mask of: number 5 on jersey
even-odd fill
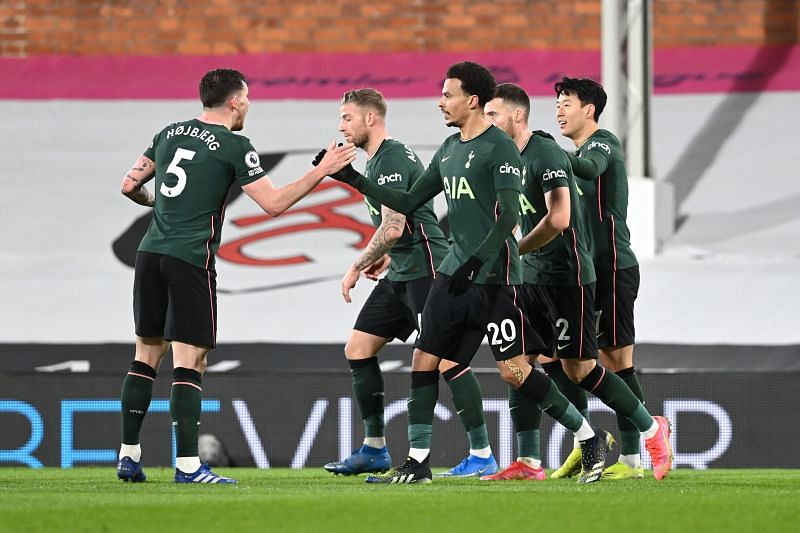
[[[169,187],[164,183],[161,184],[160,191],[161,194],[168,197],[175,197],[181,194],[186,186],[187,176],[185,170],[179,166],[180,162],[185,159],[192,160],[197,152],[181,148],[177,148],[174,156],[166,171],[167,174],[172,174],[177,176],[178,180],[175,186]]]

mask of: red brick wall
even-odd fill
[[[21,57],[45,54],[97,55],[218,54],[272,52],[356,52],[489,50],[550,48],[595,49],[600,45],[600,0],[393,0],[3,0],[0,4],[0,55]],[[654,0],[654,38],[656,47],[792,44],[800,43],[800,0]]]

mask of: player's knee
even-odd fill
[[[605,348],[598,351],[600,360],[605,368],[613,372],[617,372],[633,366],[633,350],[626,347],[620,348]]]
[[[461,376],[470,370],[470,367],[466,365],[449,361],[443,359],[439,366],[439,372],[446,382],[449,382]]]
[[[572,383],[580,384],[593,369],[597,366],[595,360],[586,361],[582,361],[570,359],[564,359],[563,370]]]
[[[345,357],[349,360],[366,359],[375,355],[372,349],[363,345],[363,343],[356,342],[351,339],[345,345],[344,351]]]

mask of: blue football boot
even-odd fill
[[[217,484],[235,484],[238,482],[234,479],[225,477],[218,475],[211,471],[207,464],[202,464],[200,468],[194,473],[188,474],[176,469],[174,479],[174,483],[194,483]]]
[[[486,458],[481,458],[471,454],[463,461],[453,468],[445,472],[434,474],[434,477],[451,477],[455,478],[472,477],[480,477],[495,474],[498,470],[498,466],[493,454]]]
[[[130,457],[126,456],[119,460],[117,467],[117,474],[119,479],[126,482],[143,482],[146,480],[146,476],[143,471],[140,462],[135,462]]]
[[[385,472],[391,468],[391,458],[386,447],[380,448],[374,448],[363,444],[362,447],[356,450],[348,457],[344,461],[327,463],[324,467],[327,471],[335,474],[354,475],[364,473],[381,473]]]

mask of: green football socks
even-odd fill
[[[383,376],[377,358],[373,356],[366,359],[348,360],[351,370],[355,398],[360,411],[364,426],[364,433],[366,438],[377,437],[384,437],[385,433],[384,410],[384,400],[385,396]]]
[[[617,414],[617,421],[620,432],[620,438],[621,444],[620,451],[621,455],[638,455],[640,452],[640,442],[641,434],[634,424],[626,417]],[[616,373],[628,386],[635,396],[644,404],[644,395],[640,383],[633,367],[630,367],[616,372]]]
[[[432,371],[412,371],[412,381],[408,403],[408,437],[410,448],[420,450],[429,450],[432,434],[432,428],[435,406],[438,399],[438,390],[439,370]]]
[[[565,396],[572,405],[574,405],[584,418],[588,421],[590,420],[588,405],[588,400],[586,391],[577,384],[571,381],[564,371],[560,360],[542,364],[542,368],[556,385],[561,393]]]
[[[151,401],[153,385],[156,377],[156,371],[148,365],[139,361],[133,361],[131,367],[124,380],[121,393],[121,443],[126,444],[139,444],[141,427]]]
[[[176,367],[173,372],[173,380],[170,399],[170,412],[176,440],[176,457],[198,457],[198,439],[202,397],[201,374],[195,370],[181,367]]]
[[[441,374],[451,391],[454,404],[458,415],[468,435],[471,450],[483,450],[489,447],[489,437],[485,422],[480,385],[474,373],[468,366],[460,364]]]
[[[654,420],[647,410],[625,382],[620,377],[597,364],[591,372],[581,381],[580,386],[594,395],[620,415],[629,419],[636,429],[641,432],[649,431],[654,426]]]
[[[540,428],[542,416],[541,408],[531,399],[510,385],[508,394],[510,414],[515,432],[517,446],[517,456],[541,460],[540,443],[541,435]]]

